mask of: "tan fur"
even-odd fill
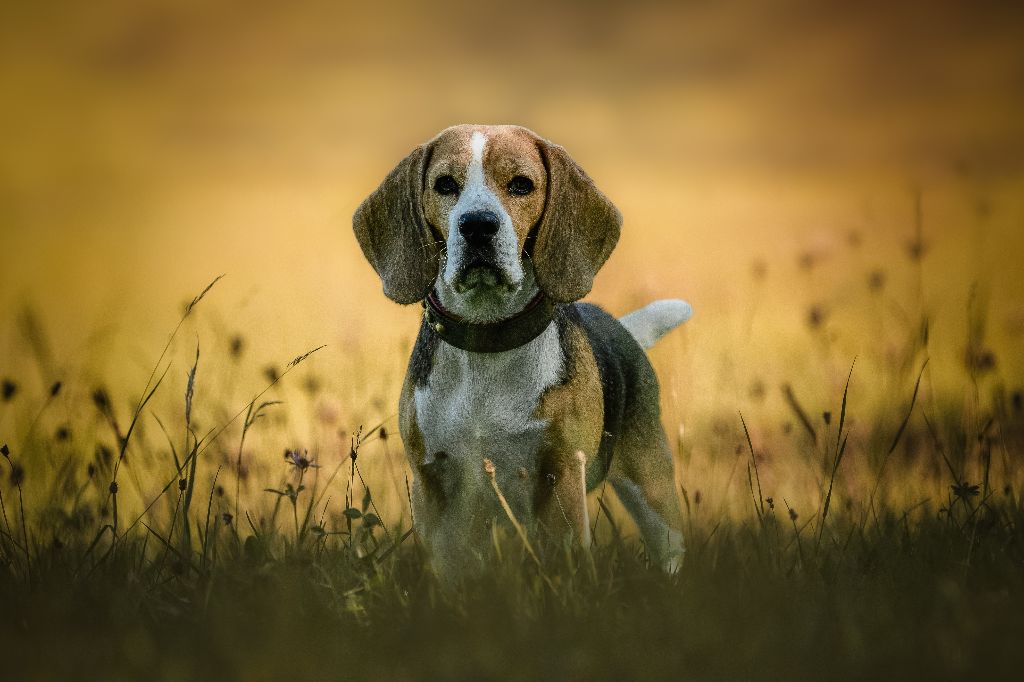
[[[532,258],[538,285],[552,299],[561,303],[579,300],[591,290],[594,277],[618,241],[622,216],[564,149],[519,126],[488,126],[458,125],[442,131],[436,138],[417,148],[395,168],[355,212],[354,226],[361,248],[383,281],[386,296],[400,303],[413,303],[425,297],[437,276],[441,243],[448,235],[449,214],[457,200],[457,195],[440,195],[432,190],[437,177],[451,174],[462,187],[471,157],[470,141],[474,132],[481,132],[488,138],[483,162],[487,182],[512,218],[521,253],[532,234],[535,240]],[[508,181],[518,174],[532,179],[536,190],[522,197],[507,192]]]
[[[588,464],[596,457],[601,440],[604,417],[602,389],[598,367],[583,330],[574,325],[566,329],[567,339],[562,340],[569,349],[568,381],[547,390],[534,415],[549,423],[546,442],[539,455],[539,472],[534,503],[537,518],[541,526],[557,537],[569,527],[580,542],[589,535],[586,519],[586,489],[580,484],[579,465],[575,453],[582,450]]]
[[[597,272],[609,257],[618,240],[622,221],[620,213],[562,147],[542,140],[540,146],[549,174],[548,198],[543,218],[538,228],[533,258],[538,284],[553,300],[564,302],[576,301],[584,297],[591,289]]]
[[[486,182],[512,218],[521,251],[532,228],[536,225],[544,211],[548,176],[538,148],[537,137],[526,129],[516,126],[464,126],[448,128],[432,141],[432,154],[426,173],[425,185],[428,189],[423,196],[424,213],[428,222],[447,238],[449,215],[457,200],[457,195],[440,195],[429,190],[440,175],[452,175],[461,187],[465,184],[466,173],[471,157],[470,141],[474,132],[482,132],[488,137],[483,162]],[[520,197],[506,191],[509,181],[518,174],[533,180],[535,191]]]
[[[353,218],[354,231],[365,256],[381,278],[385,294],[394,301],[404,304],[419,302],[428,294],[437,276],[440,253],[440,245],[431,230],[423,211],[422,195],[427,146],[419,146],[395,167],[376,190],[357,208]]]

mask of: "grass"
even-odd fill
[[[314,404],[286,391],[294,373],[317,361],[314,348],[254,381],[243,402],[215,401],[219,379],[208,353],[179,340],[216,281],[189,303],[135,399],[84,386],[84,378],[52,383],[37,395],[4,378],[0,416],[4,482],[0,483],[0,663],[7,679],[351,678],[612,677],[723,679],[816,679],[1009,677],[1024,664],[1018,641],[1024,624],[1024,508],[1019,497],[1024,420],[1021,398],[987,360],[983,322],[973,310],[961,374],[970,389],[961,396],[932,389],[925,317],[899,332],[908,342],[886,385],[900,391],[882,396],[878,357],[849,359],[833,404],[816,415],[806,394],[806,371],[781,386],[783,415],[766,407],[712,416],[678,444],[688,552],[680,574],[670,577],[651,567],[627,517],[603,488],[589,500],[596,525],[592,549],[538,557],[514,517],[496,522],[489,570],[451,589],[433,574],[410,522],[407,468],[391,434],[393,419],[339,431],[332,419],[300,438],[297,420],[316,421]],[[181,372],[170,372],[179,354],[187,354],[184,386],[171,390]],[[304,390],[313,397],[320,389],[308,373]],[[230,355],[237,356],[244,344],[233,338]],[[702,458],[698,442],[715,455]]]

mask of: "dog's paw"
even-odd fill
[[[676,575],[680,570],[682,566],[684,556],[684,552],[680,551],[670,555],[661,562],[661,568],[664,573],[668,575]]]

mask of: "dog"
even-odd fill
[[[486,556],[492,524],[505,516],[501,496],[522,529],[556,542],[569,537],[587,547],[591,541],[586,496],[607,479],[640,528],[649,556],[666,571],[676,571],[685,553],[673,462],[660,418],[658,381],[644,350],[692,315],[691,307],[681,300],[660,300],[617,320],[595,305],[580,302],[620,238],[621,214],[566,151],[522,126],[457,125],[414,149],[359,206],[353,217],[354,231],[363,253],[381,279],[385,295],[399,304],[422,304],[424,311],[399,402],[399,428],[414,477],[411,495],[415,527],[439,573],[455,575]]]

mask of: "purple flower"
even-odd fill
[[[313,458],[307,458],[308,452],[305,450],[300,453],[298,450],[286,450],[284,456],[287,463],[295,467],[301,471],[311,468],[319,468],[319,465],[314,463]]]

